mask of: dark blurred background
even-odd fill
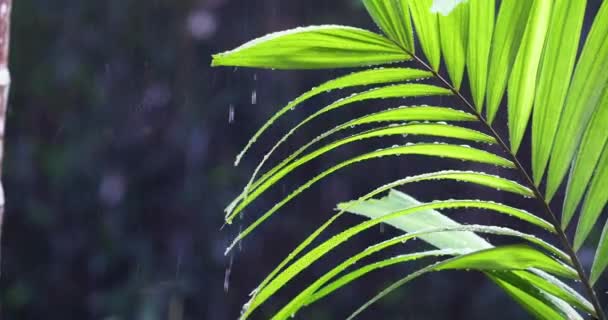
[[[151,0],[147,1],[15,0],[13,14],[11,68],[13,79],[7,126],[4,179],[7,196],[7,209],[2,242],[2,276],[0,280],[0,319],[74,319],[135,320],[236,319],[250,291],[293,248],[328,217],[337,202],[355,198],[376,185],[416,173],[453,166],[455,162],[433,161],[415,158],[386,160],[357,166],[314,187],[284,209],[245,241],[232,257],[224,257],[224,250],[241,225],[268,209],[278,199],[336,159],[402,140],[345,148],[300,169],[253,204],[242,221],[222,230],[223,208],[242,189],[255,165],[272,142],[317,105],[324,104],[351,92],[332,93],[311,101],[273,127],[238,167],[233,166],[234,157],[254,131],[276,110],[301,92],[344,71],[314,72],[277,72],[209,67],[211,54],[224,51],[265,33],[310,24],[347,24],[375,29],[358,0]],[[503,319],[528,318],[514,302],[481,275],[470,273],[446,273],[417,280],[372,308],[362,319]],[[359,281],[300,313],[298,319],[341,319],[382,288],[414,267],[396,267]],[[321,131],[344,119],[404,102],[391,101],[350,108],[328,116],[299,133],[276,155],[283,156]],[[429,184],[404,189],[423,200],[437,198],[445,191],[456,197],[494,196],[483,189],[447,183]],[[327,269],[320,263],[301,276],[254,316],[265,320],[308,280]],[[323,261],[329,264],[397,232],[386,229],[357,238]],[[502,223],[502,218],[481,214],[459,213],[456,217],[486,223]],[[534,209],[533,205],[516,197],[494,198]],[[338,224],[343,227],[361,220],[349,216]],[[588,264],[593,252],[587,247],[582,256]],[[495,173],[499,169],[462,165]],[[591,14],[599,1],[592,1]],[[456,103],[446,98],[441,104]]]

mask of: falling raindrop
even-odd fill
[[[255,90],[253,90],[251,96],[251,103],[252,105],[256,105],[257,103],[257,91]]]
[[[232,269],[234,257],[234,254],[232,253],[231,252],[230,257],[229,264],[225,272],[224,283],[224,291],[227,292],[229,291],[230,281],[230,277]]]
[[[229,108],[228,123],[230,124],[234,123],[235,119],[235,110],[233,105],[230,105]]]

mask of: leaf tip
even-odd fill
[[[571,219],[564,215],[563,214],[561,224],[561,228],[562,230],[566,230],[569,224],[570,220]]]
[[[592,273],[589,280],[592,286],[594,286],[599,278],[599,274],[593,273]]]
[[[224,55],[220,53],[221,54],[216,54],[212,55],[211,66],[212,67],[216,67],[225,65],[222,63],[223,59]]]
[[[552,182],[551,184],[549,180],[551,180],[552,179],[548,179],[546,188],[545,193],[545,197],[547,202],[551,202],[551,201],[555,195],[555,194],[557,190],[557,186],[556,188]]]

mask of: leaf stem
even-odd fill
[[[568,239],[564,230],[561,226],[556,214],[554,213],[541,192],[517,157],[497,132],[478,110],[451,83],[416,55],[409,53],[415,61],[429,71],[450,90],[468,107],[491,134],[493,135],[500,146],[514,164],[528,186],[533,192],[536,198],[541,204],[547,216],[549,216],[554,227],[561,242],[572,261],[573,266],[576,270],[588,296],[593,304],[596,314],[592,315],[599,320],[607,320],[596,293],[576,253]]]

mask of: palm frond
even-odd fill
[[[576,254],[596,224],[608,200],[608,71],[608,2],[602,2],[579,58],[577,54],[587,2],[578,0],[540,0],[528,1],[502,0],[496,17],[496,1],[482,0],[454,1],[442,4],[431,0],[363,0],[366,9],[384,35],[358,28],[330,25],[299,28],[271,34],[249,42],[231,51],[214,56],[212,65],[284,69],[319,69],[360,67],[364,69],[329,81],[304,93],[274,114],[254,135],[237,157],[236,165],[270,126],[291,110],[328,91],[346,88],[370,87],[320,108],[294,126],[276,141],[258,164],[244,189],[226,209],[226,222],[230,223],[264,193],[303,165],[344,146],[387,137],[422,136],[437,139],[437,143],[407,143],[354,155],[335,163],[298,187],[257,218],[238,235],[227,251],[248,236],[284,206],[316,183],[341,170],[371,160],[414,155],[446,159],[446,163],[455,165],[454,159],[501,167],[519,173],[521,182],[481,172],[446,170],[399,179],[379,187],[354,201],[339,205],[339,210],[292,251],[260,284],[243,310],[242,319],[246,319],[297,275],[350,238],[384,222],[400,229],[404,234],[377,244],[349,257],[312,283],[278,311],[272,319],[283,319],[371,272],[423,258],[433,260],[429,265],[397,281],[357,311],[355,316],[383,296],[424,274],[445,270],[475,270],[485,274],[537,319],[582,319],[579,311],[605,320],[593,286],[608,265],[608,222],[603,231],[589,280]],[[544,216],[515,207],[482,199],[446,200],[422,203],[391,189],[424,181],[442,182],[448,180],[473,184],[532,198],[540,204]],[[369,101],[401,98],[408,102],[346,121],[321,133],[267,170],[263,170],[275,151],[306,125],[329,113]],[[562,250],[537,236],[502,226],[462,225],[436,211],[474,208],[510,216],[558,237]],[[348,270],[352,264],[367,256],[415,238],[428,242],[437,249],[404,254],[371,263],[354,270]],[[364,216],[363,222],[337,233],[317,246],[310,248],[315,240],[347,212]],[[532,121],[531,155],[532,174],[528,174],[517,154],[529,126]],[[420,105],[409,100],[452,95],[463,103],[460,110],[440,104],[435,106]],[[548,205],[566,176],[569,180],[561,221]],[[509,140],[502,138],[492,125],[506,94]],[[514,237],[527,244],[496,247],[476,234]],[[565,231],[582,201],[582,207],[572,246]],[[565,283],[569,279],[580,280],[584,286],[588,300]],[[415,61],[419,69],[407,67],[373,68],[368,66]],[[461,90],[465,69],[468,75],[471,99]],[[417,55],[415,36],[426,59]],[[467,128],[467,123],[478,123],[483,130]],[[500,152],[484,150],[487,145],[499,146]],[[546,175],[546,194],[538,189]],[[442,62],[451,81],[440,74]],[[431,78],[435,84],[410,82]],[[345,131],[354,131],[344,137],[334,138]],[[388,191],[386,199],[372,199]],[[474,143],[472,148],[453,140]],[[485,101],[487,120],[482,114]]]

